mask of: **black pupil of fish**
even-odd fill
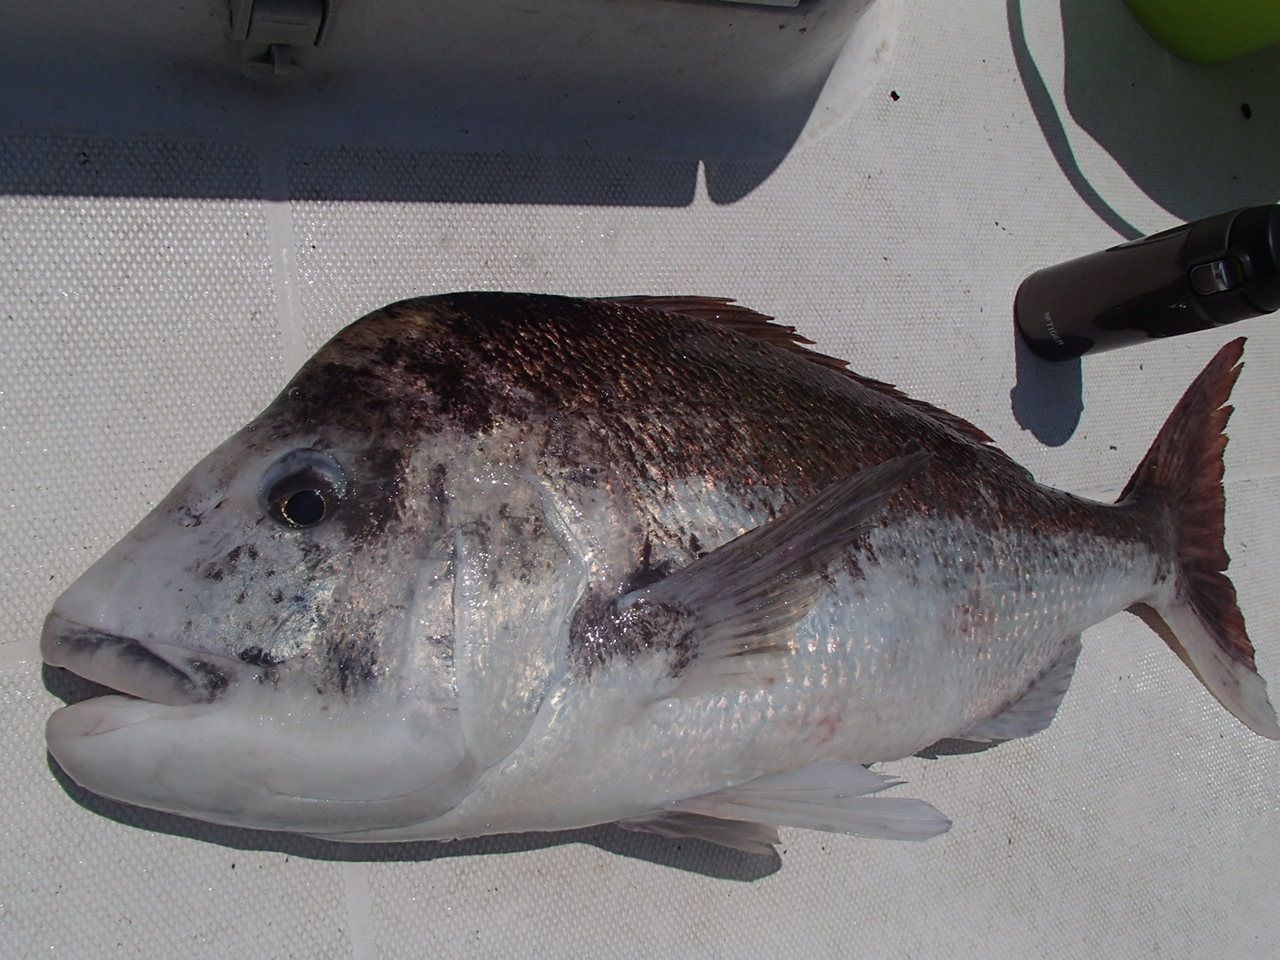
[[[311,489],[303,489],[294,492],[285,499],[281,506],[281,513],[290,524],[301,527],[311,526],[323,519],[326,509],[326,500],[320,491]]]

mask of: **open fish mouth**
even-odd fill
[[[147,642],[81,624],[52,612],[45,621],[41,639],[41,651],[44,661],[119,694],[156,704],[177,706],[212,702],[224,693],[237,678],[231,667],[177,647]]]

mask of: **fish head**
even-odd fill
[[[443,494],[431,494],[441,459],[428,404],[395,393],[405,387],[368,355],[368,336],[333,340],[262,415],[203,459],[140,523],[57,598],[41,635],[44,660],[118,692],[56,710],[47,724],[47,747],[73,779],[97,793],[140,805],[215,822],[336,836],[351,830],[429,819],[458,802],[472,776],[460,727],[452,671],[452,564]]]

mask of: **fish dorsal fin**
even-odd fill
[[[632,296],[605,299],[610,302],[700,319],[785,349],[815,364],[838,372],[866,387],[931,417],[965,437],[983,444],[994,445],[992,438],[977,426],[957,415],[905,394],[893,385],[860,375],[849,369],[846,361],[809,349],[815,343],[797,332],[795,327],[778,322],[773,318],[735,303],[731,299],[692,296],[660,297]]]
[[[674,811],[725,820],[813,829],[883,839],[924,840],[944,832],[952,825],[949,819],[926,802],[911,798],[870,796],[902,782],[870,771],[858,764],[826,759],[786,773],[764,776],[723,790],[682,800],[670,805]]]
[[[688,696],[728,684],[743,685],[761,680],[768,673],[759,656],[790,650],[796,625],[808,615],[819,594],[821,573],[857,538],[900,487],[924,468],[929,456],[918,448],[829,486],[795,507],[791,512],[739,536],[658,582],[631,592],[603,607],[583,604],[570,629],[578,659],[586,670],[616,655],[655,649],[671,651],[674,682],[658,691],[660,696]]]
[[[981,743],[997,742],[1033,735],[1047,728],[1055,716],[1069,686],[1081,649],[1081,640],[1078,634],[1068,638],[1055,661],[1041,674],[1015,699],[1010,702],[999,712],[954,737],[958,739]]]

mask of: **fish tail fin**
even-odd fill
[[[1152,627],[1206,687],[1239,720],[1262,736],[1280,740],[1280,726],[1267,696],[1265,682],[1257,672],[1254,649],[1248,637],[1234,586],[1225,573],[1230,561],[1224,544],[1223,454],[1228,441],[1223,432],[1233,408],[1226,403],[1241,370],[1244,337],[1225,344],[1181,397],[1123,492],[1119,502],[1152,508],[1170,534],[1173,574],[1130,610]]]

